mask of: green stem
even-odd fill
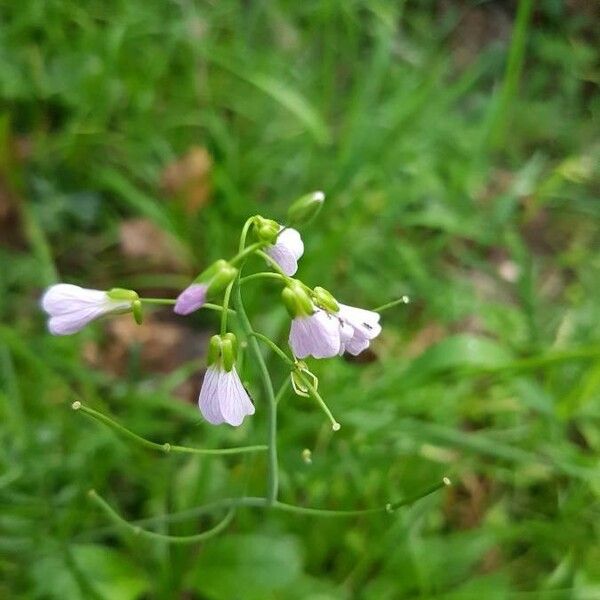
[[[277,262],[270,256],[266,253],[261,250],[257,250],[255,255],[262,257],[266,262],[270,264],[273,269],[286,281],[289,281],[291,278],[285,274]]]
[[[267,451],[267,446],[261,445],[246,446],[223,449],[208,449],[194,448],[166,443],[155,443],[144,438],[131,431],[107,416],[82,404],[79,400],[72,404],[73,410],[79,410],[94,419],[110,427],[119,433],[145,447],[167,453],[173,452],[180,453],[207,455],[228,455],[262,451]]]
[[[256,252],[258,254],[262,252],[259,250],[267,244],[264,242],[257,242],[247,247],[242,250],[236,255],[231,259],[229,261],[230,264],[233,265],[242,261],[252,254]]]
[[[220,328],[220,332],[223,337],[227,332],[227,325],[228,309],[232,288],[234,284],[235,280],[234,279],[227,287],[225,291],[224,296],[222,308]]]
[[[147,518],[125,523],[130,528],[153,526],[162,523],[172,523],[185,521],[218,510],[238,508],[256,508],[263,509],[270,508],[285,512],[318,517],[348,517],[392,513],[397,509],[409,505],[434,493],[440,489],[451,484],[448,478],[444,477],[442,481],[412,496],[377,507],[357,510],[333,510],[298,506],[277,501],[270,503],[267,498],[253,497],[227,498],[204,505],[170,514]],[[86,538],[110,534],[114,529],[106,527],[86,533]],[[117,524],[122,525],[120,516]]]
[[[88,493],[89,498],[98,506],[118,525],[122,526],[131,531],[134,535],[173,544],[190,544],[204,541],[218,534],[222,531],[229,525],[233,518],[235,512],[232,508],[221,521],[211,529],[198,534],[186,536],[174,536],[162,534],[144,529],[127,521],[120,515],[94,490],[90,490]]]
[[[275,403],[278,404],[288,390],[291,384],[290,378],[286,377],[275,396]]]
[[[240,285],[250,281],[258,279],[274,279],[285,282],[286,278],[279,273],[269,272],[260,272],[256,273],[240,278]]]
[[[177,301],[173,299],[149,298],[138,298],[143,303],[158,305],[174,305]],[[223,306],[211,303],[206,303],[201,307],[208,309],[218,311],[224,311]],[[236,311],[228,308],[227,311],[229,314],[234,315]]]
[[[276,439],[277,421],[277,412],[274,392],[272,382],[264,359],[261,353],[254,331],[245,311],[241,297],[240,286],[236,284],[234,294],[234,301],[241,326],[248,339],[249,348],[254,356],[263,384],[267,402],[268,420],[268,464],[267,501],[271,506],[276,502],[278,493],[278,464]]]
[[[258,339],[267,345],[290,367],[301,380],[308,390],[310,394],[317,402],[331,422],[333,431],[338,431],[341,427],[333,415],[323,399],[314,386],[297,366],[295,362],[288,357],[272,340],[260,333],[253,331],[247,334],[250,337]]]
[[[389,309],[394,307],[400,304],[407,304],[411,301],[408,296],[405,295],[400,298],[382,305],[376,308],[372,309],[373,312],[382,312]]]
[[[280,348],[271,340],[267,336],[255,331],[253,331],[247,335],[255,337],[264,343],[284,361],[289,366],[294,370],[296,366],[293,360],[286,355],[284,351]]]
[[[245,222],[241,232],[239,244],[238,249],[238,253],[242,253],[245,247],[247,235],[251,226],[252,226],[255,217],[250,217]]]
[[[338,431],[341,427],[340,423],[337,421],[333,415],[323,399],[309,379],[304,375],[300,369],[297,369],[296,372],[297,377],[299,378],[308,390],[311,396],[315,399],[331,422],[333,431]]]

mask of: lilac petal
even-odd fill
[[[174,308],[174,312],[181,315],[187,315],[202,307],[206,301],[207,286],[203,284],[192,284],[179,294]]]
[[[93,320],[101,316],[107,312],[103,307],[90,307],[92,308],[78,310],[68,314],[64,314],[51,317],[48,322],[48,330],[54,335],[67,335],[75,333],[82,329],[86,325]]]
[[[241,425],[245,417],[254,414],[255,408],[250,399],[234,367],[231,371],[225,374],[227,381],[224,393],[220,397],[220,407],[224,421],[233,426],[237,426]]]
[[[356,334],[353,338],[344,344],[344,350],[349,353],[355,356],[358,355],[369,347],[370,341],[367,337],[363,337],[359,334]]]
[[[298,231],[292,228],[286,228],[281,231],[275,244],[266,249],[267,253],[279,264],[285,274],[289,276],[296,274],[298,266],[298,259],[304,254],[304,245]]]
[[[51,316],[61,315],[74,312],[79,310],[101,306],[105,306],[110,303],[109,299],[105,291],[84,288],[69,284],[56,284],[47,289],[41,300],[41,305],[44,311]]]
[[[83,288],[69,284],[57,284],[50,287],[44,294],[41,300],[41,306],[49,315],[48,327],[50,332],[55,335],[68,335],[78,331],[91,321],[103,315],[110,313],[128,311],[131,306],[131,300],[115,300],[109,297],[107,293],[103,291]]]
[[[380,314],[372,311],[346,305],[339,303],[340,309],[338,313],[338,317],[349,324],[364,337],[370,340],[376,338],[381,332],[381,325],[379,324]]]
[[[355,332],[353,327],[348,323],[342,320],[339,320],[340,334],[340,347],[339,354],[342,355],[346,349],[346,345],[351,342]]]
[[[335,356],[339,352],[341,344],[338,320],[318,308],[313,315],[293,319],[290,332],[289,343],[295,355],[299,358],[304,358],[310,355],[316,358],[325,358]]]
[[[224,420],[220,410],[219,397],[219,386],[223,372],[222,370],[214,366],[210,366],[206,371],[200,392],[198,402],[199,408],[204,418],[211,424],[216,425],[223,423]]]
[[[291,276],[295,274],[298,268],[298,261],[290,251],[285,247],[276,244],[266,249],[267,254],[276,261],[286,275]]]

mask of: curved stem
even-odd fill
[[[153,450],[157,450],[166,453],[170,452],[207,455],[228,455],[262,451],[267,451],[267,446],[261,445],[246,446],[223,449],[205,449],[174,445],[167,443],[156,443],[142,437],[131,431],[109,417],[76,401],[72,405],[73,410],[79,410],[94,419],[110,427],[116,431],[141,445]]]
[[[379,514],[391,514],[397,509],[411,504],[432,494],[444,487],[451,485],[450,480],[445,476],[442,481],[414,495],[398,501],[385,503],[385,505],[371,508],[354,510],[333,510],[318,508],[304,507],[276,501],[270,504],[266,498],[258,497],[227,498],[200,506],[169,514],[127,522],[128,526],[133,527],[152,526],[161,523],[172,523],[194,518],[218,510],[237,508],[254,508],[265,509],[270,508],[286,512],[318,517],[342,517],[365,516]],[[108,526],[88,533],[88,536],[106,535],[114,530]]]
[[[254,220],[254,217],[250,217],[245,222],[241,232],[239,244],[238,249],[238,253],[242,253],[245,247],[247,235],[252,224]]]
[[[257,242],[245,248],[239,252],[232,258],[228,261],[232,265],[241,262],[249,256],[254,253],[259,253],[261,248],[263,248],[266,244],[266,242]]]
[[[224,296],[222,308],[220,328],[220,332],[222,336],[226,334],[227,330],[227,323],[228,309],[232,288],[234,284],[234,279],[227,287],[225,291]]]
[[[285,277],[278,273],[270,272],[260,272],[256,273],[240,278],[240,285],[250,281],[258,279],[275,279],[279,281],[286,281]]]
[[[256,255],[261,257],[283,278],[288,282],[291,278],[285,274],[277,262],[270,256],[266,253],[261,250],[257,250]]]
[[[264,343],[284,361],[289,366],[294,370],[296,366],[293,360],[286,355],[284,351],[271,340],[266,336],[256,331],[252,331],[247,335],[255,337]]]
[[[252,353],[259,368],[259,373],[262,380],[267,402],[268,418],[268,464],[267,501],[271,506],[276,502],[278,491],[278,464],[276,439],[277,419],[277,412],[274,392],[272,382],[264,359],[261,352],[251,324],[244,309],[239,285],[235,285],[234,300],[241,327],[248,338],[249,349]]]
[[[88,491],[89,498],[98,506],[117,524],[126,528],[131,531],[134,535],[173,544],[190,544],[200,542],[208,539],[216,535],[225,529],[230,524],[236,511],[232,508],[221,521],[211,529],[198,534],[186,536],[174,536],[162,534],[144,529],[129,522],[116,512],[94,489]]]

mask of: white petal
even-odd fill
[[[210,424],[217,425],[223,423],[224,419],[221,413],[220,408],[219,393],[222,377],[225,372],[214,366],[210,366],[206,371],[199,396],[198,405],[203,416]]]
[[[338,354],[341,346],[339,321],[324,311],[317,309],[313,315],[306,317],[298,317],[293,319],[290,332],[289,343],[295,355],[299,358],[304,358],[310,355],[316,358],[328,358]]]
[[[351,325],[354,329],[359,331],[363,336],[370,340],[375,338],[381,333],[380,314],[372,311],[346,305],[339,303],[340,309],[338,313],[339,317]]]
[[[52,286],[46,291],[41,300],[41,306],[47,313],[53,316],[70,313],[82,308],[88,308],[94,306],[104,306],[110,300],[105,292],[100,290],[88,289],[69,284],[57,284]]]
[[[240,426],[246,416],[254,414],[255,408],[242,384],[235,367],[231,371],[225,374],[227,381],[224,394],[220,398],[220,408],[224,421],[233,426]]]
[[[295,229],[291,228],[287,228],[282,230],[277,239],[276,246],[282,246],[289,250],[294,257],[298,259],[304,254],[304,245],[299,232]]]
[[[297,260],[291,251],[282,245],[276,244],[276,245],[269,247],[266,251],[268,255],[276,261],[286,275],[291,276],[295,274],[298,268],[298,264]]]

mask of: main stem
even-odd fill
[[[262,380],[267,401],[268,423],[268,449],[267,453],[268,459],[267,503],[271,506],[277,502],[278,490],[278,463],[276,439],[277,427],[277,412],[275,396],[271,379],[252,326],[248,318],[242,301],[239,283],[234,286],[234,302],[238,316],[239,323],[247,337],[249,347],[259,368],[259,373]]]

